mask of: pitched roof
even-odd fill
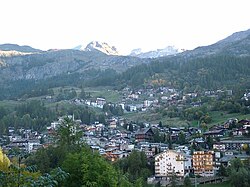
[[[148,131],[152,131],[150,132],[154,133],[151,128],[143,128],[141,129],[140,129],[134,133],[137,135],[142,134],[146,134]]]

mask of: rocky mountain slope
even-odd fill
[[[249,56],[250,54],[250,29],[245,31],[237,32],[219,41],[214,44],[207,46],[199,47],[191,51],[187,51],[183,53],[180,54],[181,57],[185,56],[185,58],[191,57],[192,58],[202,57],[216,55],[222,55],[241,56]]]
[[[113,69],[118,72],[122,72],[131,67],[143,63],[148,63],[150,60],[140,59],[135,57],[121,56],[115,56],[107,55],[103,53],[95,51],[64,50],[59,50],[55,51],[49,51],[40,53],[7,57],[0,57],[0,61],[2,65],[0,68],[0,77],[1,81],[10,80],[22,80],[31,79],[38,80],[60,75],[65,73],[69,74],[74,73],[83,73],[86,71],[93,69],[103,70],[108,69]]]

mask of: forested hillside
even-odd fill
[[[84,74],[77,73],[69,74],[64,74],[43,80],[30,80],[8,81],[2,87],[0,95],[0,99],[7,99],[5,98],[13,99],[21,97],[25,94],[30,97],[50,94],[50,89],[55,87],[71,85],[80,87],[81,86],[95,87],[96,86],[115,86],[115,88],[120,89],[126,86],[136,87],[147,86],[169,86],[185,90],[183,91],[218,89],[223,88],[231,89],[244,88],[249,88],[250,82],[250,57],[248,56],[243,57],[223,56],[213,56],[211,57],[207,57],[188,60],[184,60],[181,58],[165,58],[157,59],[148,64],[139,65],[131,68],[120,74],[111,69],[104,70],[104,71],[92,69]]]
[[[197,89],[207,89],[230,88],[249,85],[250,79],[249,71],[250,69],[250,57],[215,56],[210,57],[200,58],[185,61],[180,58],[167,58],[159,59],[152,63],[148,65],[143,65],[132,68],[123,73],[119,78],[122,83],[132,85],[130,86],[149,85],[161,85],[172,86],[181,89],[188,89],[192,90]]]

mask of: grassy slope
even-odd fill
[[[122,96],[121,95],[120,96],[118,92],[113,90],[108,87],[99,87],[97,88],[86,88],[84,89],[86,93],[91,93],[89,94],[93,97],[101,97],[105,98],[107,102],[117,103],[118,102],[122,100]]]
[[[160,121],[164,124],[162,125],[175,126],[188,126],[188,125],[187,121],[181,120],[179,118],[175,118],[163,117],[161,115],[157,114],[151,114],[144,112],[146,113],[136,112],[132,112],[130,113],[125,113],[123,117],[124,117],[130,120],[127,121],[132,121],[136,122],[136,121],[149,123],[154,124],[158,124]]]
[[[229,114],[224,112],[211,112],[210,114],[212,118],[212,124],[221,124],[228,120],[228,119],[232,118],[236,118],[240,120],[243,119],[250,119],[250,114],[244,115],[237,113],[233,113]]]

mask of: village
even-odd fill
[[[170,176],[175,175],[180,179],[186,176],[196,176],[209,178],[218,176],[222,167],[226,168],[230,163],[233,158],[239,158],[243,161],[248,161],[250,158],[250,120],[232,118],[227,120],[222,124],[214,125],[205,130],[200,126],[195,127],[189,126],[167,126],[161,123],[156,124],[129,122],[122,117],[111,115],[106,121],[106,125],[97,121],[91,124],[85,124],[79,119],[75,119],[74,113],[66,116],[60,116],[57,121],[52,121],[50,126],[47,126],[45,131],[40,132],[29,129],[20,128],[16,131],[11,126],[7,135],[0,138],[0,144],[2,149],[8,151],[10,158],[16,148],[24,152],[29,153],[35,152],[40,148],[55,144],[56,140],[56,131],[63,122],[65,118],[71,119],[77,127],[75,130],[82,132],[81,141],[89,145],[93,151],[99,152],[103,157],[112,162],[127,157],[133,150],[142,151],[147,155],[148,162],[154,163],[155,175],[148,178],[148,184],[155,184],[160,181],[163,184],[167,184]],[[131,91],[128,89],[123,92],[123,101],[120,103],[109,103],[103,98],[97,98],[93,100],[74,99],[69,101],[71,104],[80,105],[85,105],[102,109],[106,104],[111,105],[118,105],[122,108],[123,112],[129,113],[138,112],[145,112],[164,103],[180,107],[184,105],[189,98],[194,98],[198,97],[199,93],[192,93],[184,94],[174,89],[164,88],[156,90],[144,91],[146,90]],[[228,96],[232,95],[232,90],[220,91],[207,91],[202,94],[211,97],[218,97],[222,93]],[[194,108],[203,104],[199,99],[195,99],[195,102],[190,101],[189,103]],[[250,94],[243,95],[243,99],[248,99]],[[219,180],[224,180],[220,177]]]

